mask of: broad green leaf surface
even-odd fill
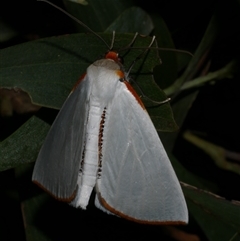
[[[151,19],[147,13],[140,8],[138,7],[133,7],[126,10],[117,18],[115,20],[105,31],[106,32],[110,32],[115,31],[123,33],[130,32],[132,33],[137,32],[140,34],[145,35],[149,35],[153,29],[154,27]],[[128,25],[130,21],[132,24]]]
[[[133,6],[133,2],[128,0],[120,1],[98,1],[90,0],[87,5],[85,5],[69,2],[71,1],[64,1],[66,7],[69,13],[70,13],[89,27],[94,31],[99,32],[110,32],[115,31],[118,33],[133,33],[137,32],[144,35],[149,35],[152,31],[154,27],[151,19],[149,15],[139,7]],[[80,24],[76,24],[77,29],[81,32],[87,32]]]
[[[207,192],[203,190],[184,184],[182,186],[190,211],[203,230],[210,241],[228,240],[239,241],[240,239],[239,230],[240,232],[240,202],[234,201],[228,201],[223,198],[212,193]]]
[[[48,131],[50,126],[45,122],[38,118],[34,116],[31,118],[14,133],[6,139],[0,143],[0,150],[1,154],[0,159],[0,171],[6,170],[20,165],[35,161],[38,153]]]
[[[66,7],[67,11],[80,20],[93,30],[97,32],[104,32],[109,26],[113,24],[116,19],[127,9],[133,6],[133,0],[125,0],[121,1],[113,0],[107,0],[101,1],[91,0],[87,1],[88,5],[84,5],[64,0],[64,3]],[[76,24],[78,29],[82,32],[86,32],[86,29],[82,28],[79,24]],[[134,23],[132,18],[129,23]],[[129,20],[123,20],[127,22]],[[132,32],[124,30],[126,32]],[[129,24],[128,27],[132,25]],[[114,29],[117,31],[119,29]]]

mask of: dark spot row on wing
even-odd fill
[[[101,177],[102,167],[102,152],[103,138],[103,134],[105,122],[106,114],[106,107],[105,107],[101,116],[101,119],[99,129],[99,133],[98,150],[98,158],[99,156],[98,165],[98,171],[97,178],[100,178]]]

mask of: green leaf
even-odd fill
[[[32,117],[14,133],[6,139],[0,143],[1,156],[0,159],[0,171],[1,171],[15,167],[24,164],[35,161],[38,153],[47,133],[49,129],[49,125],[35,116]]]
[[[138,7],[133,7],[128,9],[121,13],[121,14],[105,31],[106,32],[110,32],[114,31],[124,33],[128,33],[133,32],[131,33],[137,32],[143,35],[149,35],[153,29],[154,27],[151,19],[147,13],[140,8]]]
[[[133,6],[132,1],[122,1],[118,2],[114,1],[103,1],[105,2],[90,0],[87,5],[83,5],[74,3],[69,1],[64,1],[68,12],[80,20],[94,31],[99,32],[110,32],[115,31],[118,33],[133,33],[137,32],[141,34],[146,35],[150,34],[154,27],[151,19],[147,13],[140,8]],[[80,24],[77,23],[75,24],[79,32],[87,32]]]
[[[209,192],[190,186],[186,184],[182,184],[183,191],[185,195],[189,209],[191,210],[191,213],[199,224],[210,241],[229,240],[233,240],[235,241],[240,240],[239,232],[240,222],[240,202],[234,201],[228,201],[221,197]]]
[[[122,13],[124,11],[128,8],[132,7],[134,3],[130,0],[117,1],[107,0],[101,1],[91,0],[87,1],[88,5],[83,5],[65,0],[64,3],[66,7],[67,11],[80,20],[85,23],[88,27],[97,32],[104,32]],[[86,32],[86,29],[85,29],[77,24],[77,26],[78,30],[82,32]]]

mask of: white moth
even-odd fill
[[[178,180],[153,124],[140,98],[129,83],[127,75],[124,70],[116,52],[110,50],[103,59],[98,60],[89,66],[84,76],[68,97],[55,120],[48,134],[37,158],[32,177],[33,181],[57,199],[68,202],[75,207],[86,209],[93,189],[95,188],[96,192],[95,205],[102,210],[133,221],[152,224],[184,224],[188,222],[188,213],[186,203]]]

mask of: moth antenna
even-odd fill
[[[156,49],[164,51],[169,51],[182,53],[190,55],[191,57],[195,56],[190,52],[185,50],[174,49],[168,48],[161,48],[157,47]],[[150,48],[153,49],[154,49],[154,47]]]
[[[166,98],[166,99],[162,101],[158,101],[154,100],[147,96],[143,94],[142,93],[142,97],[149,100],[150,101],[156,104],[161,105],[163,104],[171,101],[171,98]]]
[[[113,31],[113,34],[111,44],[109,50],[112,50],[113,48],[114,43],[115,39],[115,34],[116,36],[115,31]]]
[[[126,50],[127,49],[132,49],[132,45],[133,45],[136,39],[139,34],[140,33],[136,32],[133,38],[130,43],[126,46],[118,50],[119,52],[122,51]]]
[[[154,36],[153,36],[151,41],[149,45],[143,52],[139,54],[131,64],[129,70],[128,69],[127,76],[128,76],[135,63],[150,49],[159,49],[156,41],[156,47],[151,47],[155,41],[156,37]],[[170,98],[166,98],[165,100],[161,101],[157,101],[152,99],[144,94],[143,90],[141,88],[137,83],[138,82],[134,81],[135,84],[141,93],[142,97],[149,100],[150,101],[154,103],[160,105],[168,102],[172,99]],[[130,48],[133,49],[135,48],[130,46],[135,42],[137,35],[138,37],[138,33],[136,33],[133,39],[130,44],[126,47],[124,49]],[[160,60],[161,61],[160,57],[158,56]]]
[[[72,15],[70,14],[66,11],[58,6],[47,0],[38,0],[36,1],[48,3],[50,5],[62,12],[69,17],[79,24],[83,27],[88,31],[95,35],[98,38],[106,45],[109,50],[111,49],[104,39],[94,31],[81,21]]]
[[[136,62],[140,59],[141,59],[142,55],[144,55],[151,47],[154,42],[156,37],[154,36],[153,35],[152,40],[149,45],[143,52],[139,54],[131,64],[127,72],[126,76],[128,77],[130,72],[131,72],[131,70]],[[135,35],[136,37],[136,34]],[[134,40],[135,42],[135,39]]]
[[[133,80],[132,80],[138,89],[141,94],[141,96],[139,97],[144,98],[148,100],[153,103],[160,105],[171,101],[171,98],[166,98],[165,100],[161,101],[157,101],[151,98],[144,94],[144,92],[137,82]]]
[[[191,52],[184,50],[175,49],[171,48],[163,48],[155,47],[151,47],[147,49],[155,49],[163,51],[166,51],[177,52],[189,55],[192,57],[194,56]],[[142,47],[128,47],[131,49],[142,49]]]

